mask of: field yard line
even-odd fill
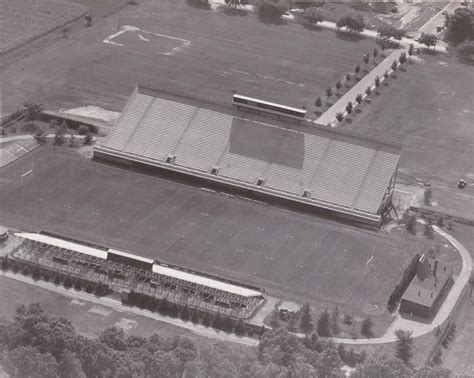
[[[248,337],[239,337],[235,335],[215,331],[211,328],[207,328],[201,325],[195,325],[190,322],[185,322],[180,319],[165,317],[149,311],[123,305],[121,302],[112,298],[104,297],[99,298],[94,295],[65,288],[60,286],[56,286],[52,283],[41,281],[34,281],[32,278],[10,272],[1,272],[0,274],[5,277],[26,283],[78,300],[85,301],[113,309],[119,312],[127,312],[146,317],[187,329],[196,334],[202,336],[222,341],[232,342],[242,344],[248,346],[254,346],[258,344],[258,340]]]

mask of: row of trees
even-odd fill
[[[142,309],[147,309],[153,312],[157,312],[162,315],[174,318],[179,318],[186,322],[190,321],[194,324],[201,324],[206,327],[211,327],[215,329],[229,333],[234,333],[239,336],[247,335],[251,337],[261,335],[266,331],[264,326],[258,328],[244,323],[242,319],[235,320],[230,317],[220,313],[214,314],[194,308],[189,308],[187,304],[183,305],[178,305],[169,301],[165,298],[161,299],[133,291],[129,293],[126,303],[133,306],[136,306]]]
[[[0,259],[2,271],[11,271],[15,273],[20,273],[26,276],[31,276],[35,281],[42,280],[46,282],[52,282],[56,285],[63,285],[66,289],[73,288],[78,291],[82,290],[88,293],[93,293],[98,296],[104,296],[110,294],[112,291],[108,285],[102,282],[95,282],[84,279],[80,277],[76,277],[44,267],[42,267],[38,264],[32,265],[28,263],[14,259],[5,256]]]
[[[314,321],[309,303],[305,303],[301,309],[299,315],[290,317],[288,324],[288,330],[291,332],[296,332],[296,326],[297,322],[295,319],[299,316],[299,328],[304,334],[308,335],[315,332],[318,336],[325,337],[331,337],[339,335],[341,332],[341,326],[340,322],[341,318],[338,307],[334,307],[332,311],[325,310],[320,313],[315,323]],[[367,338],[370,338],[374,337],[373,328],[373,323],[370,317],[367,317],[361,324],[360,331],[361,335]],[[273,329],[280,328],[279,313],[278,306],[276,305],[271,316],[270,325]],[[354,320],[352,316],[346,314],[342,319],[344,325],[349,326],[354,326]],[[352,338],[357,338],[357,332],[354,329],[351,333]]]
[[[231,348],[222,343],[217,343],[211,347],[206,344],[197,345],[187,337],[166,337],[155,333],[148,337],[128,335],[121,329],[113,327],[105,330],[95,339],[79,336],[70,321],[64,318],[48,316],[38,303],[18,307],[12,320],[0,319],[0,362],[5,372],[12,378],[129,377],[240,377],[244,378],[263,377],[328,377],[341,378],[345,375],[340,369],[343,363],[356,366],[350,377],[382,377],[386,378],[423,377],[450,377],[450,370],[425,366],[417,371],[410,367],[413,341],[409,332],[397,331],[398,342],[395,347],[394,356],[385,355],[367,358],[365,353],[357,354],[341,345],[337,346],[319,340],[316,334],[300,339],[284,329],[265,332],[256,348]]]

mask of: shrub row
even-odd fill
[[[131,291],[123,302],[128,305],[156,312],[164,316],[168,316],[174,318],[180,318],[184,321],[190,321],[196,324],[201,324],[206,327],[209,327],[229,333],[234,333],[239,336],[247,335],[251,337],[256,335],[261,336],[265,331],[265,326],[260,327],[245,323],[241,319],[235,320],[228,316],[219,313],[215,314],[195,308],[189,308],[188,305],[180,305],[170,302],[165,298],[161,299],[144,294]]]
[[[34,264],[27,262],[9,258],[7,256],[1,258],[1,267],[3,271],[7,271],[11,270],[15,273],[20,273],[26,276],[30,276],[35,280],[42,280],[46,282],[53,282],[56,286],[61,284],[66,288],[74,288],[76,290],[82,290],[88,293],[93,293],[98,296],[104,296],[110,294],[112,291],[107,284],[100,282],[95,282],[76,277],[41,266],[38,264]]]

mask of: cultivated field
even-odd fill
[[[413,254],[425,251],[428,247],[420,240],[416,241],[406,236],[396,237],[350,227],[310,216],[206,191],[199,188],[108,166],[86,160],[71,150],[45,146],[3,169],[0,197],[0,214],[5,223],[24,229],[52,231],[188,267],[259,285],[275,294],[288,297],[301,296],[309,299],[345,305],[355,312],[381,314],[390,293]],[[34,158],[34,176],[20,184],[19,175],[31,166]],[[366,262],[373,255],[372,263],[366,269]]]
[[[406,64],[406,72],[397,72],[396,77],[388,80],[388,86],[382,84],[379,89],[380,95],[372,94],[370,104],[363,105],[361,113],[354,113],[351,124],[344,121],[337,126],[363,135],[372,136],[386,140],[393,140],[403,145],[400,166],[399,182],[414,186],[416,178],[432,184],[434,193],[433,199],[437,204],[437,210],[455,212],[472,218],[474,211],[474,188],[472,184],[474,177],[474,144],[472,99],[473,95],[473,80],[472,67],[443,55],[434,56],[423,54],[416,58],[415,64]],[[463,177],[469,184],[467,188],[461,191],[457,189],[457,181]]]
[[[373,50],[375,40],[359,39],[323,30],[308,30],[295,23],[269,24],[261,23],[254,14],[239,17],[232,12],[208,11],[187,5],[185,1],[164,0],[158,1],[144,0],[105,19],[96,20],[92,26],[22,60],[20,64],[12,64],[5,68],[3,90],[5,112],[13,111],[26,100],[41,102],[52,110],[92,104],[116,111],[120,110],[138,82],[150,84],[161,90],[182,93],[220,104],[229,103],[233,90],[255,96],[300,107],[314,102],[315,98],[360,63],[362,55]],[[111,37],[127,25],[136,28],[117,37]],[[114,43],[103,43],[111,39]]]
[[[88,11],[88,7],[62,0],[0,0],[0,28],[2,37],[0,44],[0,53],[6,52],[47,33],[83,15]]]

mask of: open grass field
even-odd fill
[[[360,113],[354,113],[351,123],[341,122],[337,127],[366,135],[403,143],[398,182],[409,185],[415,185],[415,178],[431,183],[434,191],[433,200],[438,206],[436,210],[455,212],[471,218],[474,211],[474,138],[473,125],[474,115],[472,106],[474,74],[471,66],[461,63],[456,59],[442,55],[434,56],[422,53],[413,64],[406,64],[406,72],[397,71],[396,76],[380,86],[379,95],[373,93],[370,103],[363,106]],[[457,181],[463,177],[468,183],[468,187],[461,191],[457,189]]]
[[[278,296],[323,303],[328,306],[339,305],[357,313],[383,314],[388,297],[412,255],[427,250],[427,244],[404,235],[393,237],[382,232],[372,232],[262,204],[239,198],[233,198],[194,187],[89,161],[70,149],[44,146],[1,170],[0,215],[4,223],[23,229],[50,231],[151,257],[163,261],[257,285]],[[20,184],[19,175],[31,167],[34,158],[34,174]],[[367,268],[365,263],[375,255]]]
[[[0,52],[4,53],[53,30],[67,23],[84,15],[88,10],[88,8],[79,4],[75,4],[64,0],[0,0],[0,21],[2,38],[0,44]]]
[[[239,16],[232,12],[206,10],[190,6],[185,1],[163,0],[159,1],[143,0],[136,6],[130,6],[104,19],[97,20],[91,27],[72,34],[50,46],[6,67],[3,73],[4,112],[12,112],[26,100],[40,102],[52,110],[92,104],[116,111],[120,110],[138,82],[151,84],[160,90],[186,94],[219,104],[229,103],[233,90],[254,96],[299,107],[313,103],[318,96],[361,62],[362,55],[372,51],[376,41],[368,39],[357,39],[323,30],[308,30],[295,23],[267,24],[260,22],[254,14]],[[120,31],[119,26],[129,25],[138,28],[111,39],[117,43],[103,43]]]

